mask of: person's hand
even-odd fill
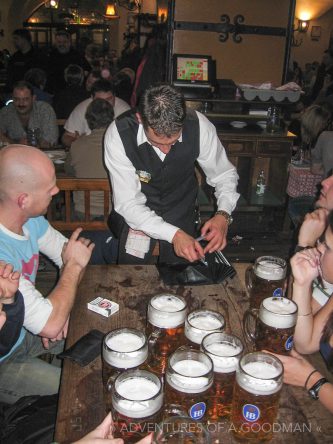
[[[319,251],[315,248],[310,248],[297,253],[291,258],[290,262],[295,285],[305,285],[309,286],[312,282],[318,275],[321,269],[320,260],[321,255]]]
[[[109,413],[102,422],[102,423],[97,426],[94,430],[86,435],[78,441],[72,444],[122,444],[125,442],[121,439],[117,439],[113,438],[112,429],[113,431],[113,423],[111,413]]]
[[[6,321],[6,313],[2,310],[2,306],[3,306],[1,302],[0,305],[0,331],[1,329],[5,323]]]
[[[49,348],[49,343],[50,341],[53,342],[59,341],[65,339],[67,336],[69,320],[69,318],[68,318],[64,326],[57,336],[54,338],[49,338],[43,337],[41,338],[42,342],[44,348],[48,350]]]
[[[325,230],[327,223],[327,218],[329,211],[324,208],[319,208],[314,211],[306,215],[300,229],[298,237],[298,245],[303,246],[314,246],[317,240]]]
[[[85,268],[89,262],[94,245],[89,239],[79,238],[82,228],[77,228],[72,234],[68,242],[64,244],[62,252],[62,259],[65,266],[68,264],[75,264],[81,267],[81,268]]]
[[[204,249],[204,253],[218,251],[223,249],[228,244],[226,239],[228,228],[228,223],[226,219],[223,215],[216,215],[208,220],[203,226],[201,230],[201,234],[206,237],[205,238],[208,243]]]
[[[113,431],[113,423],[111,413],[109,413],[100,425],[95,428],[94,430],[78,441],[72,444],[122,444],[124,443],[123,439],[119,438],[113,438],[112,429]],[[151,444],[152,440],[152,435],[149,435],[144,438],[135,444]]]
[[[199,259],[204,257],[204,251],[202,247],[199,242],[194,239],[194,238],[183,231],[179,229],[174,236],[172,240],[172,244],[173,244],[176,255],[184,258],[191,262],[193,262]]]
[[[20,274],[19,272],[14,272],[12,265],[4,261],[0,261],[0,301],[6,302],[8,303],[10,299],[14,297],[17,290],[18,290]]]
[[[280,355],[275,353],[267,352],[272,354],[279,358],[283,364],[284,368],[284,374],[283,379],[285,383],[291,385],[304,387],[306,381],[309,375],[314,369],[312,365],[298,353],[294,350],[292,350],[289,356]]]

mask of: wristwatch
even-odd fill
[[[319,398],[319,392],[321,388],[324,384],[328,382],[329,381],[325,378],[320,378],[308,391],[309,396],[313,399],[316,400],[320,399]]]
[[[230,225],[233,221],[233,219],[231,215],[227,212],[223,210],[220,210],[216,211],[215,215],[222,215],[227,221],[228,225]]]

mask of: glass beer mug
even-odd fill
[[[161,422],[163,402],[164,396],[162,383],[158,376],[145,370],[127,370],[117,377],[112,387],[112,414],[114,422],[114,436],[117,438],[123,438],[126,443],[135,443],[142,438],[156,429],[157,424]]]
[[[262,256],[257,258],[253,266],[250,266],[246,271],[245,280],[247,289],[250,295],[250,308],[259,308],[262,300],[270,296],[279,297],[284,296],[286,283],[286,274],[287,266],[286,261],[281,258],[273,256]]]
[[[117,376],[125,370],[137,368],[145,362],[148,356],[148,346],[145,334],[135,329],[125,328],[120,328],[112,331],[104,337],[102,351],[102,371],[104,398],[107,412],[111,407],[111,392],[112,386]]]
[[[254,342],[257,350],[265,350],[284,355],[288,355],[293,345],[293,336],[295,327],[297,320],[297,314],[298,308],[295,302],[286,298],[269,297],[263,300],[259,310],[255,309],[251,309],[246,312],[244,316],[243,323],[244,329],[246,336],[250,341]]]
[[[157,426],[152,438],[152,444],[210,444],[211,442],[210,434],[202,424],[195,421],[187,416],[174,416],[167,419]]]
[[[168,360],[166,375],[166,405],[179,405],[182,410],[186,412],[190,418],[197,421],[199,420],[206,421],[206,412],[207,408],[206,401],[208,391],[213,383],[213,363],[210,357],[202,352],[194,349],[191,347],[181,346],[173,353]]]
[[[187,311],[187,305],[185,299],[180,296],[171,294],[161,294],[153,297],[150,301],[148,306],[147,325],[147,333],[149,348],[149,353],[148,366],[150,370],[158,374],[164,374],[166,369],[167,361],[168,357],[184,342],[184,324]]]
[[[215,311],[209,310],[196,310],[188,314],[185,323],[185,336],[187,340],[187,344],[193,346],[198,349],[200,349],[200,346],[204,337],[210,333],[215,332],[222,332],[225,325],[225,321],[223,316],[219,313]]]
[[[240,339],[236,336],[223,333],[212,333],[204,337],[201,346],[201,350],[208,355],[212,359],[214,367],[214,381],[207,398],[208,401],[207,412],[209,422],[217,421],[222,418],[230,416],[233,388],[235,380],[236,370],[240,358],[243,352],[243,345]]]
[[[231,414],[231,421],[233,425],[233,431],[238,439],[244,440],[247,442],[260,442],[272,439],[273,427],[278,411],[280,393],[283,383],[283,365],[281,361],[273,355],[262,352],[247,353],[240,359],[238,367],[236,371],[236,381],[234,386],[232,407]]]

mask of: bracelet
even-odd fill
[[[306,380],[304,386],[304,387],[307,391],[307,383],[308,383],[311,376],[316,372],[318,372],[318,370],[314,369],[315,370],[311,371]]]
[[[306,317],[311,315],[312,313],[312,311],[306,314],[297,314],[297,317]]]

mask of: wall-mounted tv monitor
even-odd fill
[[[180,86],[202,86],[206,87],[212,85],[214,82],[214,67],[215,65],[212,60],[211,56],[205,55],[179,54],[174,54],[173,59],[173,84]]]

